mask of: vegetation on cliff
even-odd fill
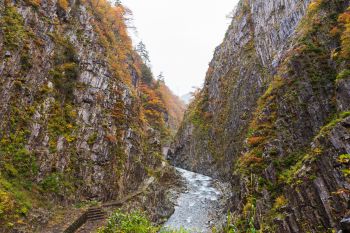
[[[49,200],[54,200],[56,204],[65,204],[78,203],[87,199],[106,200],[117,198],[137,188],[150,171],[161,164],[161,146],[160,137],[169,138],[179,123],[183,109],[182,103],[174,96],[164,83],[159,84],[154,78],[151,71],[133,47],[127,31],[128,23],[131,12],[121,4],[112,5],[106,0],[85,0],[73,2],[61,0],[54,4],[50,1],[25,0],[14,2],[5,0],[0,3],[0,55],[2,62],[0,66],[0,95],[2,99],[0,109],[0,203],[0,224],[7,229],[20,228],[41,221],[30,215],[33,210],[41,211],[41,215],[49,215],[45,210],[54,206],[48,204]],[[35,227],[44,227],[47,220]],[[150,77],[144,79],[146,71]],[[173,104],[177,111],[171,111]]]
[[[185,116],[174,145],[173,163],[190,167],[194,170],[217,176],[231,181],[235,195],[228,221],[231,225],[225,228],[227,232],[331,232],[339,229],[341,219],[348,215],[347,204],[349,200],[347,159],[348,149],[347,145],[349,113],[349,37],[348,33],[349,15],[348,1],[313,0],[294,3],[302,9],[303,2],[308,6],[292,34],[287,39],[282,51],[276,51],[273,61],[268,60],[263,52],[267,45],[263,34],[257,32],[266,25],[261,25],[261,15],[271,14],[270,19],[279,14],[278,8],[271,11],[271,5],[261,3],[258,8],[249,1],[241,1],[234,17],[223,44],[218,48],[207,74],[205,86],[196,97]],[[276,25],[270,31],[277,30],[280,36],[285,31]],[[278,18],[282,23],[281,27],[293,21]],[[279,12],[288,12],[285,2]],[[285,16],[298,15],[298,11]],[[274,38],[275,43],[280,42]]]

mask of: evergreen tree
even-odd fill
[[[141,41],[140,41],[136,48],[136,50],[141,57],[144,62],[144,63],[148,64],[150,61],[149,54],[144,43]]]
[[[141,68],[142,77],[142,81],[147,84],[150,85],[152,82],[153,78],[153,74],[150,68],[145,64],[143,64]]]
[[[164,77],[163,72],[159,72],[161,73],[157,76],[157,81],[159,82],[163,82],[164,84],[165,80],[164,82]]]

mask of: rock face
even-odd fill
[[[166,132],[166,121],[174,119],[164,107],[163,94],[167,94],[169,98],[175,98],[165,86],[162,93],[157,92],[155,81],[144,83],[141,67],[143,63],[140,57],[134,51],[127,33],[124,18],[128,11],[122,6],[111,7],[107,1],[28,0],[12,1],[0,1],[0,169],[0,224],[11,228],[18,219],[26,216],[33,203],[43,196],[62,204],[88,200],[106,201],[121,197],[137,189],[149,172],[161,164],[161,138]],[[157,98],[156,104],[151,105],[152,98]],[[184,109],[179,107],[178,115]]]
[[[216,133],[225,141],[221,146],[223,156],[229,157],[234,153],[238,153],[242,146],[242,139],[237,139],[245,134],[258,98],[263,94],[272,78],[269,73],[273,74],[282,56],[282,52],[291,46],[289,39],[305,13],[309,1],[299,1],[240,1],[234,14],[233,20],[221,45],[217,47],[214,57],[209,66],[204,88],[201,94],[201,104],[192,104],[202,108],[202,112],[207,112],[206,117],[212,121],[211,125],[203,128],[226,128],[223,132]],[[191,162],[181,163],[186,167],[199,172],[216,176],[217,165],[227,173],[230,171],[230,165],[225,158],[221,164],[210,160],[215,157],[216,150],[211,152],[211,148],[203,148],[202,142],[183,143],[193,139],[197,141],[192,135],[193,122],[185,121],[186,126],[184,130],[180,130],[181,136],[177,137],[181,141],[174,144],[178,146],[175,153],[183,156],[176,156],[175,160],[179,159],[184,160],[187,155],[190,159],[196,157],[193,166]],[[215,134],[213,131],[207,134]],[[199,124],[202,122],[194,122]]]
[[[334,229],[339,231],[341,218],[348,216],[349,194],[349,93],[349,63],[348,30],[348,1],[328,1],[324,0],[304,1],[296,0],[278,1],[241,0],[237,7],[223,43],[217,48],[208,70],[204,87],[198,94],[186,112],[183,123],[168,155],[173,164],[204,174],[231,181],[233,189],[232,222],[239,231],[245,232],[250,228],[260,229],[264,232],[326,232]]]

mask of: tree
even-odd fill
[[[144,43],[141,41],[140,41],[136,48],[136,50],[141,57],[144,62],[145,64],[146,62],[146,64],[150,62],[149,54]]]
[[[164,78],[163,72],[159,72],[161,73],[157,76],[157,88],[159,88],[161,83],[164,84],[165,83]]]
[[[142,80],[145,83],[149,85],[152,83],[153,78],[153,74],[151,70],[146,64],[142,64],[141,68]]]
[[[163,72],[159,72],[161,73],[157,76],[157,81],[159,82],[163,82],[164,84],[165,80],[164,82],[164,77]]]

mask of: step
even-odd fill
[[[102,215],[106,215],[106,213],[100,212],[98,213],[88,213],[87,215],[88,219],[90,217]]]
[[[102,216],[106,216],[106,214],[104,213],[97,213],[99,214],[95,214],[87,215],[88,220],[90,218]]]
[[[97,213],[104,213],[104,211],[102,210],[96,210],[92,211],[87,211],[87,214],[89,214],[92,213],[90,214]]]
[[[100,207],[94,207],[87,209],[87,211],[102,211],[102,208]]]
[[[88,218],[87,222],[88,221],[92,221],[90,222],[94,221],[105,220],[106,218],[106,216],[100,216],[98,217]]]

